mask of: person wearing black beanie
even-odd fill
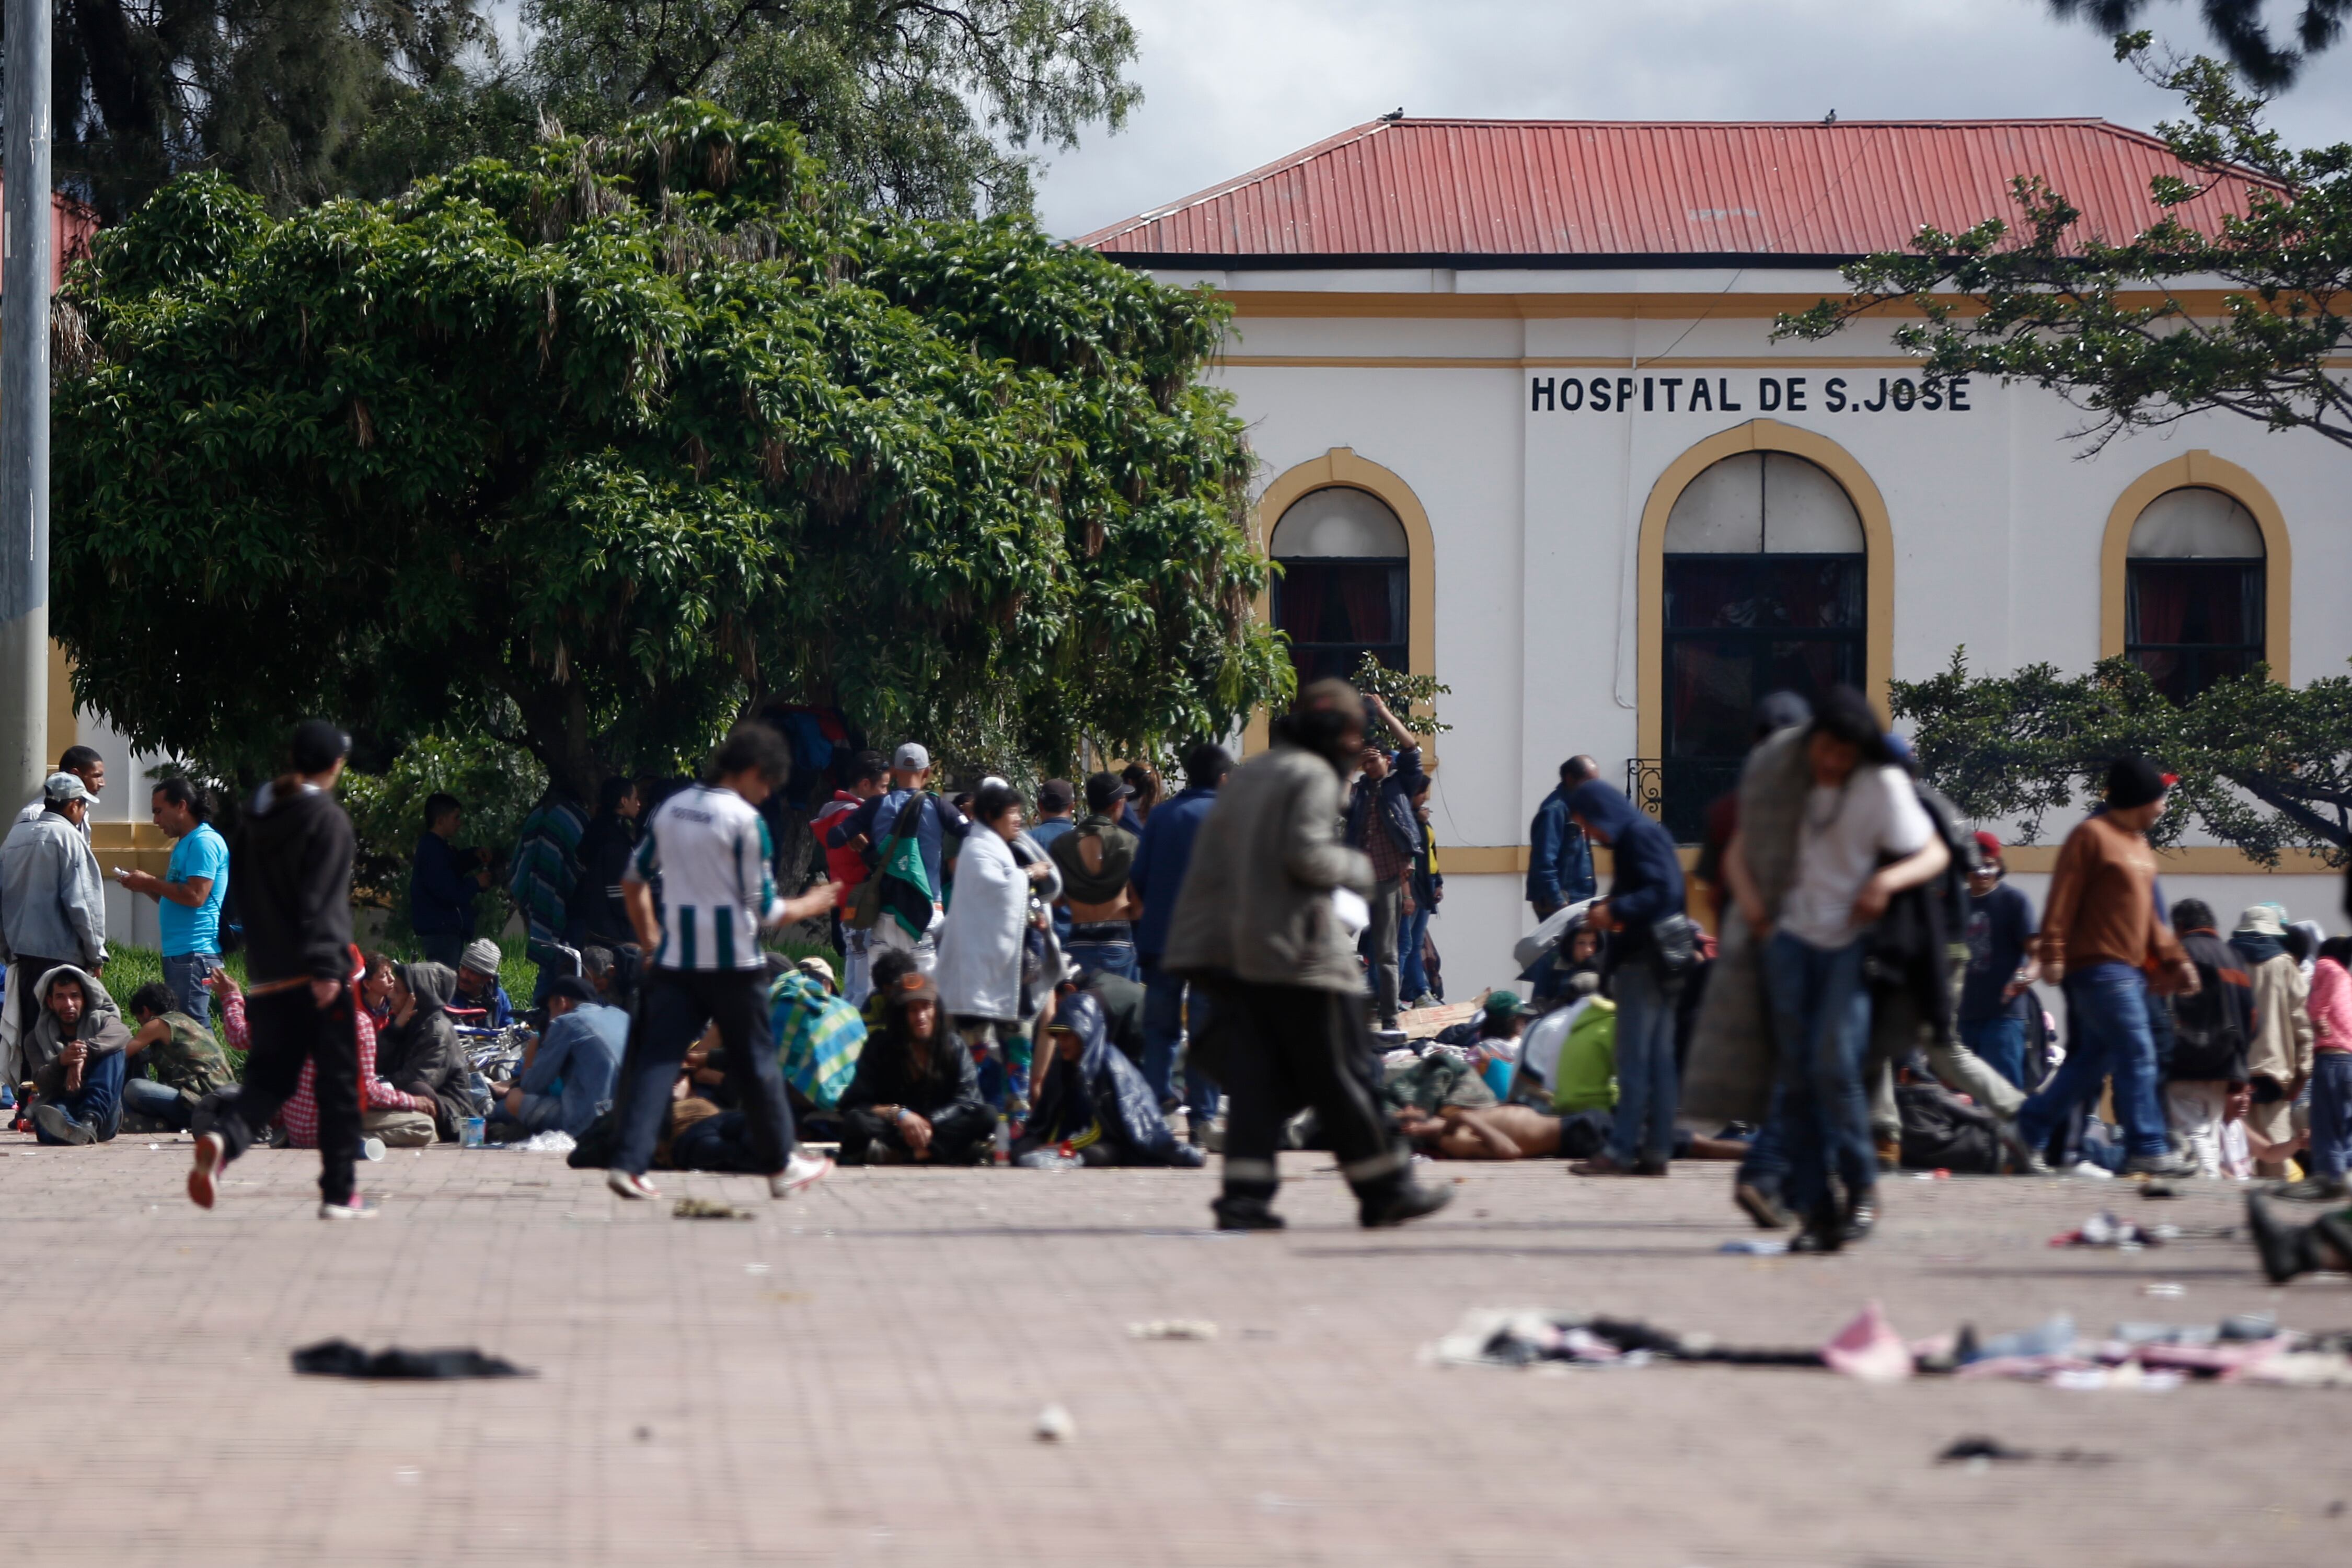
[[[2027,1100],[2016,1118],[2021,1139],[2039,1150],[2074,1107],[2094,1099],[2112,1074],[2115,1103],[2127,1137],[2127,1173],[2166,1176],[2194,1175],[2196,1164],[2173,1152],[2158,1091],[2158,1070],[2147,1009],[2148,969],[2161,967],[2182,995],[2196,994],[2200,977],[2175,933],[2158,916],[2154,893],[2158,864],[2146,835],[2162,816],[2174,778],[2144,756],[2116,758],[2107,771],[2105,805],[2069,833],[2053,870],[2039,952],[2044,979],[2062,984],[2068,1005],[2069,1056],[2042,1090]]]

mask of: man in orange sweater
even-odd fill
[[[2068,1002],[2068,1057],[2048,1084],[2021,1106],[2016,1121],[2023,1142],[2037,1151],[2045,1146],[2059,1120],[2097,1095],[2102,1080],[2112,1075],[2115,1103],[2126,1134],[2128,1173],[2172,1176],[2194,1175],[2196,1166],[2173,1152],[2158,1096],[2158,1076],[2147,1003],[2151,972],[2159,975],[2165,989],[2193,994],[2199,984],[2197,970],[2159,913],[2156,892],[2157,860],[2145,834],[2162,815],[2173,778],[2142,757],[2116,760],[2108,771],[2105,807],[2073,830],[2059,853],[2046,904],[2039,952],[2044,977],[2062,984]]]

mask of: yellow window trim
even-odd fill
[[[1260,552],[1270,554],[1271,532],[1287,509],[1313,490],[1343,486],[1368,491],[1388,506],[1402,524],[1408,542],[1408,672],[1418,677],[1434,675],[1434,544],[1428,513],[1412,489],[1398,474],[1344,447],[1333,447],[1322,455],[1289,468],[1271,481],[1258,500],[1252,542]],[[1267,715],[1262,710],[1254,714],[1244,732],[1244,752],[1255,754],[1268,746]],[[1261,624],[1271,624],[1271,585],[1257,600],[1255,613]],[[1423,741],[1424,766],[1434,766],[1438,756],[1436,742]]]
[[[1670,463],[1653,487],[1641,521],[1638,563],[1637,698],[1637,756],[1662,757],[1664,703],[1663,575],[1666,522],[1680,494],[1701,472],[1723,458],[1751,451],[1779,451],[1811,460],[1836,479],[1853,503],[1865,536],[1865,691],[1884,717],[1892,667],[1895,554],[1889,516],[1882,495],[1864,467],[1844,448],[1822,435],[1769,419],[1755,419],[1702,440]]]
[[[2283,684],[2290,682],[2292,545],[2284,513],[2270,492],[2250,471],[2202,449],[2196,449],[2148,470],[2124,489],[2109,513],[2102,552],[2100,658],[2121,657],[2126,645],[2128,542],[2133,527],[2145,509],[2161,495],[2181,488],[2210,488],[2232,497],[2253,517],[2263,537],[2265,551],[2265,658],[2272,679]]]

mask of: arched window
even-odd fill
[[[2167,491],[2150,502],[2133,523],[2126,552],[2125,652],[2174,701],[2189,700],[2219,680],[2242,675],[2264,659],[2267,552],[2260,526],[2242,504],[2221,490],[2192,485]]]
[[[1668,514],[1664,546],[1664,710],[1661,817],[1680,842],[1697,841],[1707,805],[1735,784],[1752,736],[1756,704],[1771,691],[1792,690],[1810,699],[1834,684],[1864,685],[1865,668],[1866,550],[1863,522],[1844,489],[1823,468],[1786,452],[1765,450],[1728,456],[1703,470],[1681,491]]]
[[[1311,490],[1284,511],[1271,536],[1269,555],[1283,567],[1271,590],[1274,624],[1290,637],[1291,653],[1301,684],[1328,676],[1347,677],[1367,651],[1392,669],[1408,669],[1409,561],[1406,531],[1392,510],[1376,496],[1348,485]]]

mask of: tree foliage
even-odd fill
[[[1135,34],[1114,0],[528,0],[530,90],[543,110],[574,131],[599,131],[678,96],[710,100],[748,119],[785,121],[802,127],[812,150],[868,205],[940,218],[1028,209],[1031,165],[1022,151],[1034,143],[1066,150],[1091,121],[1117,131],[1141,94],[1122,74],[1136,54]]]
[[[388,912],[385,936],[399,943],[410,936],[408,889],[415,846],[424,829],[424,803],[436,792],[446,792],[462,801],[466,814],[457,843],[462,847],[488,847],[503,870],[523,820],[546,789],[546,773],[528,753],[477,733],[457,741],[426,734],[409,742],[382,772],[345,771],[339,794],[353,822],[357,845],[353,879],[356,897]],[[477,930],[496,933],[515,910],[502,873],[476,897]]]
[[[551,126],[600,135],[679,96],[712,101],[746,119],[797,124],[812,149],[866,205],[932,217],[1028,210],[1034,146],[1066,148],[1095,121],[1118,130],[1140,94],[1123,74],[1135,57],[1134,31],[1112,0],[524,0],[516,46],[502,48],[484,0],[56,0],[57,177],[115,222],[175,174],[209,168],[261,196],[273,215],[341,194],[383,197],[477,156],[516,157]]]
[[[2303,0],[2294,10],[2291,42],[2273,33],[2266,0],[2200,0],[2199,8],[2210,37],[2248,81],[2268,90],[2290,86],[2309,58],[2340,41],[2347,15],[2352,15],[2352,0]],[[2081,17],[2111,36],[2126,35],[2149,8],[2149,0],[2051,0],[2052,10],[2062,17]]]
[[[2263,670],[2218,683],[2189,702],[2175,704],[2126,658],[2105,659],[2087,674],[2070,677],[2043,663],[2000,676],[1972,677],[1961,648],[1945,670],[1923,680],[1890,682],[1890,708],[1896,720],[1916,725],[1914,744],[1923,773],[1973,820],[2015,822],[2021,842],[2036,841],[2048,816],[2097,799],[2110,762],[2122,754],[2143,754],[2180,779],[2151,838],[2174,843],[2192,825],[2269,867],[2284,848],[2321,849],[2339,860],[2352,841],[2352,676],[2327,677],[2297,689],[2271,680]]]
[[[680,101],[608,137],[551,139],[512,163],[479,161],[386,202],[337,201],[278,220],[220,176],[185,176],[100,240],[60,296],[68,318],[55,407],[57,625],[76,665],[76,694],[142,747],[219,759],[226,772],[262,766],[295,715],[333,712],[386,753],[418,733],[511,740],[574,791],[619,761],[671,768],[694,759],[732,716],[778,697],[835,703],[873,732],[913,735],[984,712],[1029,755],[1064,763],[1087,737],[1108,752],[1219,734],[1291,679],[1276,637],[1248,621],[1266,571],[1244,532],[1251,461],[1227,398],[1194,380],[1220,341],[1227,308],[1048,241],[1026,220],[931,222],[865,216],[823,179],[793,131]]]
[[[2352,300],[2352,143],[2292,151],[2263,122],[2263,99],[2241,89],[2229,67],[2208,58],[2153,64],[2145,34],[2119,39],[2117,51],[2187,100],[2192,118],[2158,130],[2189,174],[2155,179],[2150,193],[2165,216],[2139,235],[2120,238],[2084,232],[2080,211],[2042,178],[2021,175],[2014,184],[2018,222],[1991,217],[1961,234],[1922,227],[1907,253],[1874,255],[1845,269],[1852,295],[1781,320],[1780,334],[1822,339],[1858,316],[1888,305],[1906,306],[1921,319],[1902,322],[1893,337],[1934,375],[1987,374],[2054,389],[2094,415],[2093,449],[2123,429],[2158,427],[2210,410],[2239,415],[2275,430],[2305,429],[2352,446],[2352,397],[2332,363],[2347,350],[2347,300]],[[2177,210],[2224,183],[2243,192],[2246,210],[2208,233],[2177,216]],[[2227,303],[2219,314],[2196,315],[2174,292],[2183,279],[2220,278]]]

